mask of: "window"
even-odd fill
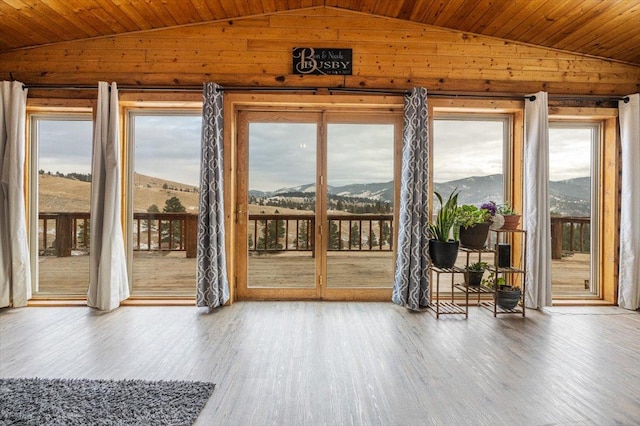
[[[443,200],[447,200],[450,194],[455,190],[459,190],[458,205],[469,204],[479,207],[483,203],[490,201],[500,204],[507,202],[512,203],[508,196],[511,186],[510,156],[511,128],[510,116],[502,114],[486,115],[470,115],[438,115],[433,121],[433,189],[442,195]],[[469,258],[469,262],[483,261],[492,262],[493,253],[486,253],[479,256],[474,254]],[[460,250],[455,266],[464,267],[467,262],[467,253]],[[447,286],[440,286],[440,293],[449,293],[453,287]],[[457,274],[453,277],[458,284],[463,282],[463,274]],[[437,213],[439,205],[434,196],[433,215]],[[493,243],[487,240],[487,247],[492,248]]]
[[[195,291],[197,220],[199,193],[201,126],[201,111],[131,110],[129,114],[129,158],[131,162],[128,190],[131,213],[128,224],[130,257],[132,261],[132,296],[193,296]]]
[[[599,222],[599,155],[601,135],[600,125],[592,123],[556,122],[550,124],[549,135],[549,185],[552,238],[552,293],[554,298],[578,298],[598,296],[600,292],[597,280],[598,238],[597,226],[591,226]]]
[[[89,279],[90,223],[89,219],[92,146],[92,116],[88,114],[35,114],[30,116],[31,154],[31,199],[32,211],[37,212],[31,216],[31,229],[38,232],[32,232],[31,236],[33,288],[35,296],[86,296]]]
[[[455,188],[461,190],[457,203],[479,205],[490,200],[500,203],[504,202],[509,185],[507,169],[507,163],[509,144],[509,118],[505,116],[444,116],[433,119],[434,130],[433,155],[433,179],[434,191],[438,191],[445,200]]]

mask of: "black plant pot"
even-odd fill
[[[463,227],[460,227],[460,245],[467,248],[472,249],[484,249],[490,226],[489,221],[484,223],[475,224],[467,228]]]
[[[429,239],[429,255],[434,266],[441,268],[449,268],[453,267],[457,259],[459,245],[459,241],[448,240],[448,243],[433,239]]]
[[[467,286],[476,287],[481,285],[482,280],[484,273],[484,271],[466,271],[464,274],[465,285]]]
[[[496,300],[496,304],[501,308],[509,310],[515,308],[520,300],[521,292],[520,288],[515,288],[508,286],[502,286],[497,290]]]

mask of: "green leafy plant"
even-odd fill
[[[503,215],[517,215],[518,213],[512,208],[508,202],[506,202],[502,204],[497,206],[497,213]]]
[[[504,277],[500,277],[496,278],[494,272],[491,272],[487,277],[482,280],[481,285],[490,288],[494,288],[494,286],[498,286],[498,287],[506,285],[506,281]]]
[[[458,211],[457,201],[459,192],[456,187],[449,196],[445,204],[441,195],[441,194],[436,191],[434,193],[440,204],[440,208],[434,221],[428,224],[428,231],[431,237],[432,238],[442,242],[448,242],[452,229],[454,229],[453,238],[454,242],[458,240],[458,234],[454,228],[456,224]]]
[[[471,264],[467,267],[467,270],[471,272],[482,272],[487,269],[488,265],[488,263],[483,261],[479,261]]]
[[[487,222],[490,218],[490,213],[488,210],[479,208],[473,205],[464,204],[466,205],[459,206],[457,213],[456,224],[464,228],[468,228],[474,225]]]

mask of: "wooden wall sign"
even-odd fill
[[[307,47],[295,47],[292,52],[293,64],[293,74],[316,75],[352,75],[352,49],[313,48]]]

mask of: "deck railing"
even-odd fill
[[[187,257],[196,257],[197,225],[197,215],[186,213],[133,213],[133,251],[185,251]],[[329,214],[322,234],[326,236],[328,251],[393,251],[393,214],[365,214],[361,215],[341,214]],[[249,252],[314,251],[315,216],[302,214],[250,214],[248,224]],[[90,246],[89,222],[91,217],[88,212],[39,213],[39,254],[62,257],[71,256],[72,251],[88,251]],[[563,252],[590,252],[590,217],[551,216],[552,242],[552,259],[560,259]]]
[[[186,213],[133,213],[133,251],[185,251],[187,257],[196,257],[197,225],[197,215]],[[87,212],[59,212],[57,213],[39,213],[39,254],[44,255],[54,255],[58,257],[66,257],[71,256],[73,251],[84,253],[89,252],[91,243],[89,228],[91,215]]]
[[[315,216],[306,214],[250,214],[248,224],[248,243],[249,251],[256,252],[309,251],[314,253]],[[327,218],[327,225],[321,232],[327,239],[327,250],[332,251],[392,251],[393,219],[393,214],[329,214]]]
[[[590,217],[566,216],[551,216],[552,254],[552,259],[561,259],[563,252],[578,253],[586,253],[590,252]]]

